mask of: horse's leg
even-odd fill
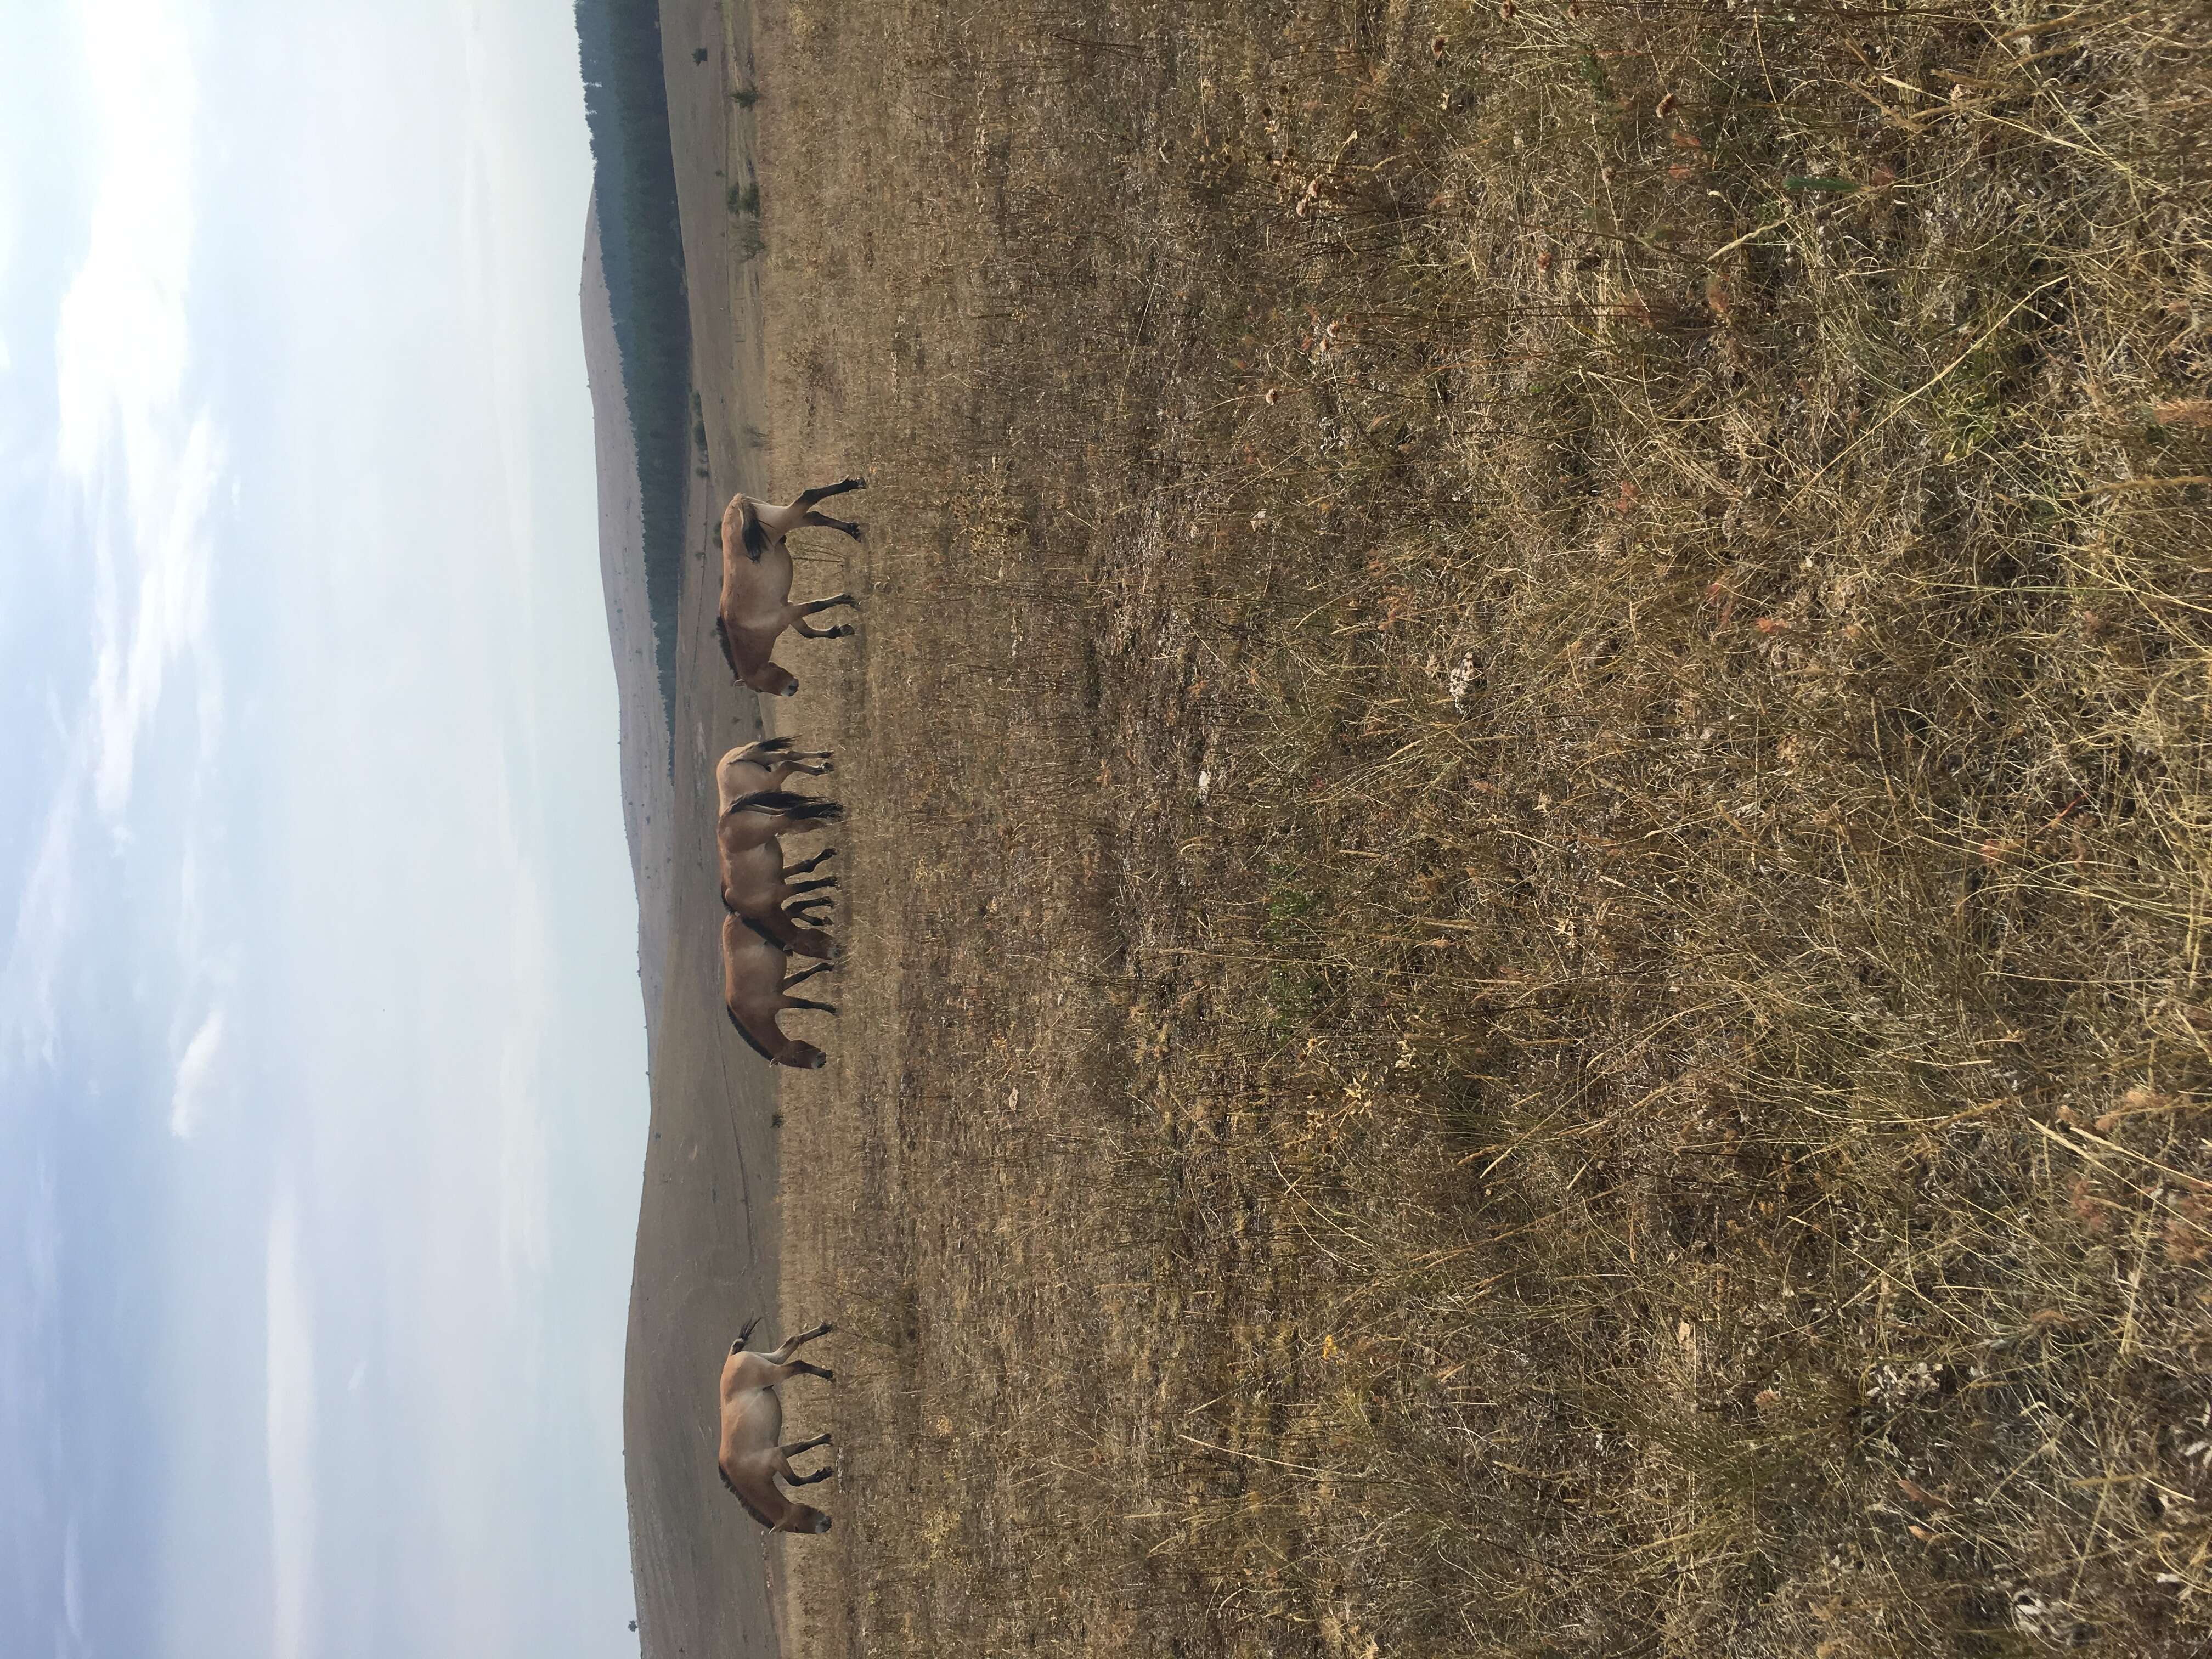
[[[784,907],[781,912],[787,918],[810,924],[818,920],[818,912],[834,908],[834,901],[823,896],[816,896],[790,902]]]
[[[793,507],[810,508],[818,501],[867,487],[865,479],[849,477],[831,486],[812,488],[803,490],[793,503]]]
[[[785,1009],[827,1012],[836,1017],[840,1011],[834,1006],[808,1000],[786,998],[781,1006]]]
[[[781,1364],[787,1362],[799,1347],[832,1333],[836,1328],[830,1322],[821,1322],[814,1328],[793,1334],[778,1348],[769,1352],[768,1357],[772,1364]]]
[[[803,1360],[793,1359],[779,1367],[780,1374],[775,1381],[786,1381],[793,1376],[805,1375],[815,1376],[834,1382],[835,1379],[834,1371],[816,1366]]]
[[[792,1471],[787,1462],[783,1467],[786,1485],[796,1487],[816,1483],[829,1479],[836,1471],[834,1463],[810,1475],[801,1476]]]
[[[841,520],[818,512],[808,511],[802,520],[803,525],[834,529],[857,541],[865,541],[865,537],[862,526],[856,523]]]
[[[833,889],[837,885],[837,877],[831,875],[794,883],[787,883],[787,892],[795,895],[820,890]]]
[[[832,1437],[830,1432],[825,1431],[810,1439],[781,1445],[776,1449],[778,1456],[787,1459],[819,1448],[831,1443]]]
[[[817,600],[799,605],[793,607],[801,616],[811,616],[828,609],[842,605],[858,610],[858,602],[848,591]]]
[[[824,849],[808,860],[798,864],[787,866],[783,873],[787,876],[796,874],[807,874],[834,854],[835,848]]]
[[[794,620],[792,626],[802,637],[811,639],[833,639],[850,636],[854,630],[849,626],[842,625],[823,629],[816,629],[802,617]]]
[[[787,993],[791,988],[817,975],[834,970],[835,963],[822,962],[799,972],[787,975],[782,980],[781,988]]]

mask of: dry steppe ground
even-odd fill
[[[1709,3],[796,0],[758,21],[759,201],[732,204],[768,307],[775,491],[867,468],[867,546],[812,540],[801,586],[864,593],[863,638],[807,651],[811,694],[778,715],[840,747],[851,946],[833,1068],[783,1089],[786,1320],[839,1319],[837,1388],[793,1393],[793,1428],[837,1431],[836,1531],[787,1547],[793,1654],[2185,1655],[2212,1642],[2212,1006],[2201,961],[2212,896],[2212,261],[2207,246],[2212,25],[2203,5]]]

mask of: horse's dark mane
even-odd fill
[[[726,1469],[721,1469],[718,1462],[718,1469],[722,1483],[740,1503],[749,1514],[763,1526],[773,1530],[777,1523],[765,1516],[731,1479]]]
[[[751,915],[740,913],[732,913],[738,915],[738,920],[760,938],[780,951],[788,954],[788,947],[774,935],[762,922]]]
[[[718,615],[715,623],[715,631],[726,662],[734,674],[742,675],[736,662],[733,651],[724,619]]]
[[[765,1060],[775,1064],[775,1057],[738,1020],[733,1011],[729,1010],[726,1005],[726,1012],[733,1027],[750,1047]],[[748,926],[757,927],[748,919],[740,918],[746,921]]]

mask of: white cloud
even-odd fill
[[[54,1062],[58,1026],[53,990],[55,977],[72,928],[75,906],[76,836],[81,786],[74,777],[65,782],[50,810],[33,864],[22,887],[5,964],[0,967],[0,1027],[16,1052],[51,1067]]]
[[[205,648],[213,551],[210,516],[228,453],[217,424],[188,394],[191,342],[187,295],[195,234],[195,138],[198,103],[191,32],[177,9],[157,0],[84,0],[79,8],[87,40],[97,43],[101,72],[94,80],[103,156],[94,195],[87,251],[63,298],[56,330],[58,457],[63,476],[76,489],[94,562],[96,673],[93,690],[95,800],[112,821],[128,804],[138,744],[177,660],[190,655],[199,667],[201,718],[220,713],[212,664]]]
[[[313,1309],[301,1255],[297,1208],[289,1179],[280,1180],[269,1229],[265,1273],[266,1334],[266,1454],[270,1520],[272,1652],[276,1659],[301,1659],[313,1650],[311,1634],[316,1566],[316,1497],[314,1471],[317,1426]]]
[[[178,1066],[173,1087],[169,1124],[171,1133],[179,1139],[191,1139],[198,1131],[204,1118],[214,1068],[223,1042],[225,1012],[219,1006],[207,1017],[187,1045]]]

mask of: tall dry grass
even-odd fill
[[[2195,1653],[2211,1639],[2212,1009],[2203,984],[2212,283],[2206,239],[2207,16],[2199,8],[1577,4],[799,8],[763,44],[763,231],[779,343],[778,476],[871,461],[868,641],[843,690],[842,778],[854,809],[853,968],[839,1070],[792,1091],[787,1307],[845,1318],[838,1534],[791,1564],[800,1647],[1180,1653]]]

